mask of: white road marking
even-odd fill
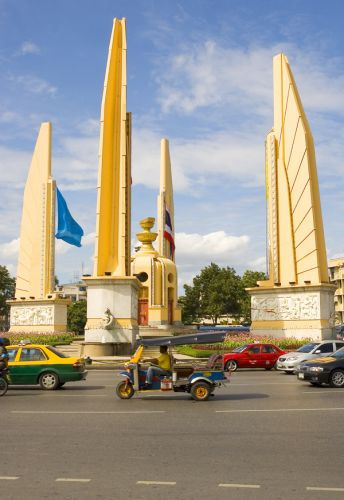
[[[319,391],[312,390],[314,391],[303,391],[304,394],[315,394],[317,395],[325,393],[342,393],[344,396],[344,392],[343,389],[337,390],[326,390],[320,389],[320,393]]]
[[[19,479],[19,476],[0,476],[0,480],[15,480]]]
[[[11,411],[12,414],[74,414],[78,415],[83,414],[152,414],[159,413],[157,414],[166,413],[166,411],[20,411]]]
[[[308,411],[344,411],[344,407],[340,407],[336,408],[297,408],[275,409],[255,409],[239,410],[241,409],[235,410],[218,410],[214,412],[216,413],[240,413],[251,412],[249,413],[256,412],[277,412]]]
[[[90,480],[92,479],[84,478],[58,478],[54,481],[59,482],[82,482],[84,483],[92,481]]]
[[[252,383],[236,383],[230,382],[230,386],[256,386],[275,385],[282,386],[291,385],[295,386],[298,385],[298,382],[289,382],[285,383],[273,382]]]
[[[46,397],[55,397],[53,398],[62,397],[105,397],[109,395],[105,394],[93,394],[89,395],[81,394],[42,394],[39,396]]]
[[[176,485],[176,482],[157,481],[156,481],[137,481],[136,484],[149,485],[168,485],[173,486],[171,485]]]
[[[231,483],[225,483],[217,485],[220,487],[231,488],[252,488],[256,489],[261,487],[260,485],[248,484],[243,484],[237,483],[239,484]]]
[[[331,491],[344,492],[344,488],[326,487],[306,487],[306,490],[311,491]]]

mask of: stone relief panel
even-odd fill
[[[53,306],[25,307],[11,307],[11,325],[53,325]]]
[[[265,296],[253,296],[251,302],[252,320],[256,321],[263,320],[305,320],[320,319],[320,306],[319,295],[313,294],[301,294],[299,295],[281,296],[277,297]]]

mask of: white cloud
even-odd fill
[[[253,127],[252,130],[213,133],[200,138],[191,138],[187,140],[175,139],[170,139],[170,153],[171,159],[174,191],[189,191],[196,193],[199,188],[219,185],[226,181],[230,186],[230,181],[234,179],[245,185],[263,185],[264,181],[264,137],[254,133]],[[148,187],[159,188],[160,148],[160,136],[156,133],[146,129],[134,129],[133,145],[133,184],[142,184]]]
[[[54,162],[54,174],[59,182],[58,183],[62,189],[75,190],[96,189],[97,184],[98,166],[98,143],[99,139],[96,137],[68,137],[62,139],[60,148],[55,157]]]
[[[52,96],[56,94],[58,88],[54,86],[47,81],[37,76],[28,74],[28,75],[11,76],[10,80],[23,88],[25,91],[36,94],[47,94]]]
[[[9,260],[17,259],[19,250],[19,238],[18,238],[6,243],[4,243],[0,244],[0,257],[6,259],[11,259]]]
[[[18,149],[12,149],[5,146],[0,146],[0,182],[2,186],[6,186],[7,188],[15,188],[22,187],[25,183],[31,160],[31,154],[25,151],[21,151]]]
[[[250,239],[248,235],[235,236],[229,235],[222,231],[217,231],[207,234],[189,233],[176,233],[175,237],[176,243],[176,260],[178,271],[178,278],[180,293],[183,294],[182,285],[186,283],[190,284],[194,276],[204,267],[212,262],[225,266],[235,266],[240,265],[244,268],[247,257],[250,250],[249,245]]]
[[[41,51],[39,47],[34,43],[30,41],[24,41],[21,46],[20,49],[20,51],[22,55],[33,54],[39,54]]]
[[[82,238],[82,244],[83,246],[87,246],[94,245],[95,241],[96,232],[92,232],[86,235]]]
[[[160,106],[164,112],[176,111],[181,113],[190,114],[199,108],[212,107],[213,111],[217,108],[229,108],[252,115],[267,116],[271,114],[272,106],[272,56],[282,51],[287,55],[306,109],[314,111],[344,113],[344,71],[339,70],[343,65],[335,58],[331,59],[316,51],[300,49],[292,44],[276,44],[272,46],[252,46],[248,48],[224,47],[212,40],[208,40],[201,44],[184,46],[182,51],[171,56],[167,64],[164,59],[164,70],[158,78]]]
[[[230,261],[232,255],[247,249],[250,238],[246,235],[238,236],[232,236],[227,234],[223,231],[217,231],[203,235],[196,233],[189,234],[182,232],[175,235],[178,262],[190,264],[198,260],[206,261],[212,259],[217,262]]]
[[[80,123],[79,123],[77,127],[80,132],[85,135],[90,135],[95,136],[95,135],[99,136],[100,126],[100,124],[99,119],[90,118]]]
[[[0,122],[6,124],[14,123],[18,123],[21,119],[20,114],[15,112],[9,111],[2,111],[4,112],[0,112]]]

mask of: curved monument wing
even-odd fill
[[[162,256],[175,261],[175,243],[174,208],[173,191],[172,174],[169,147],[169,141],[165,138],[161,140],[160,180],[160,189],[158,199],[158,246],[159,254]]]
[[[55,203],[55,183],[51,176],[51,123],[42,123],[37,140],[30,167],[24,192],[20,239],[20,244],[16,285],[16,298],[44,298],[54,290],[54,253]]]
[[[328,283],[327,262],[318,182],[313,138],[287,58],[284,54],[279,54],[274,57],[274,124],[273,133],[268,134],[267,140],[269,199],[270,221],[269,228],[270,254],[272,261],[270,267],[270,279],[273,271],[273,281],[282,285],[312,283]]]
[[[115,276],[125,276],[130,275],[130,190],[131,178],[130,155],[131,146],[130,142],[131,132],[130,114],[126,112],[126,94],[127,90],[126,71],[126,32],[125,19],[120,20],[114,19],[113,28],[109,48],[102,103],[99,153],[97,211],[94,275],[99,276],[107,274]]]

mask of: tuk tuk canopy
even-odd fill
[[[175,346],[182,345],[203,344],[220,343],[224,342],[228,332],[224,331],[217,331],[215,332],[204,332],[186,335],[177,336],[160,338],[154,339],[142,339],[138,340],[138,345],[147,346]]]

